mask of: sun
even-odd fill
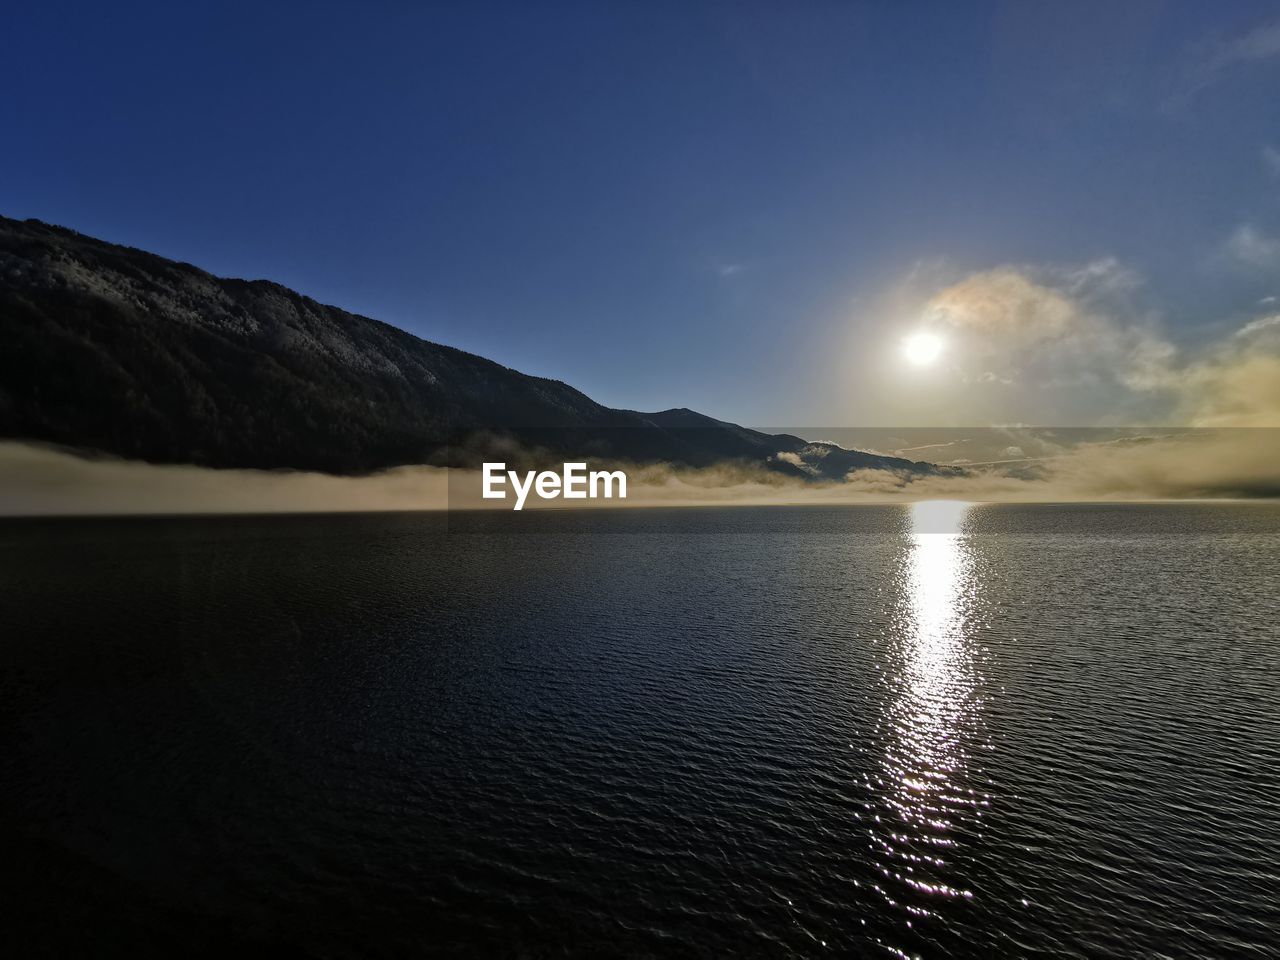
[[[912,365],[919,366],[929,366],[936,362],[943,350],[944,342],[938,335],[925,331],[921,331],[906,337],[903,341],[903,354]]]

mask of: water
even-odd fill
[[[314,957],[489,956],[1266,956],[1280,929],[1280,636],[1280,507],[1272,505],[795,507],[453,517],[406,515],[161,520],[17,521],[0,524],[2,897],[12,955],[222,955],[245,949]]]

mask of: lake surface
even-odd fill
[[[0,757],[5,941],[12,956],[213,955],[268,948],[280,956],[350,957],[457,956],[1089,956],[1264,957],[1280,938],[1280,507],[1260,504],[977,506],[915,506],[260,518],[19,521],[0,522]]]

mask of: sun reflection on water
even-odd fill
[[[946,902],[963,901],[973,897],[954,861],[963,835],[975,834],[987,799],[973,784],[979,781],[970,756],[980,735],[972,630],[978,585],[970,543],[965,531],[971,503],[932,501],[911,505],[900,578],[900,599],[887,674],[891,705],[880,733],[884,747],[882,771],[875,788],[870,829],[873,850],[882,879],[877,888],[890,905],[906,913],[906,926],[932,922]]]

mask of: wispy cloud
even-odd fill
[[[1224,243],[1222,253],[1229,262],[1255,269],[1268,270],[1280,267],[1280,238],[1265,232],[1252,224],[1241,224],[1231,234]]]
[[[1272,58],[1280,56],[1280,20],[1260,25],[1248,32],[1233,38],[1221,40],[1213,47],[1210,56],[1204,61],[1204,69],[1211,75],[1238,65]]]
[[[1280,177],[1280,149],[1270,145],[1267,145],[1262,148],[1261,154],[1264,167],[1269,174],[1274,177]]]
[[[1230,37],[1218,37],[1204,44],[1197,50],[1178,90],[1166,102],[1165,107],[1175,109],[1186,104],[1199,93],[1249,65],[1280,58],[1280,20],[1261,24],[1246,32]]]

